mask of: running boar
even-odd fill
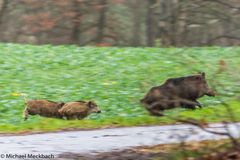
[[[59,111],[59,112],[62,116],[67,118],[68,120],[73,119],[82,119],[88,116],[89,114],[94,113],[101,113],[101,111],[98,107],[96,103],[92,101],[77,101],[73,102],[69,102],[64,105]]]
[[[182,107],[194,109],[198,106],[201,107],[201,104],[196,100],[199,98],[205,95],[210,96],[215,96],[215,95],[214,91],[210,88],[209,87],[207,82],[205,78],[205,73],[200,73],[198,74],[184,77],[174,78],[168,79],[163,85],[151,88],[150,90],[140,102],[144,105],[147,110],[153,115],[157,115],[159,116],[163,115],[161,111],[177,107]]]
[[[63,102],[55,102],[47,100],[30,100],[26,102],[26,106],[23,114],[24,118],[24,120],[27,120],[29,115],[38,115],[46,117],[61,118],[62,118],[58,111],[64,104]]]

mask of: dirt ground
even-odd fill
[[[71,159],[72,160],[152,160],[157,159],[161,157],[165,157],[168,155],[163,153],[148,153],[140,152],[133,150],[130,149],[128,150],[121,151],[102,153],[94,155],[80,155],[68,153],[66,153],[60,156],[60,159],[65,160],[65,159],[67,160]]]
[[[229,141],[224,140],[222,141],[208,141],[188,143],[184,144],[162,145],[137,147],[120,151],[115,151],[102,153],[88,154],[79,154],[65,153],[59,156],[59,160],[240,160],[240,150],[234,149],[231,147]]]

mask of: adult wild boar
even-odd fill
[[[101,111],[98,107],[96,103],[92,101],[77,101],[73,102],[69,102],[64,105],[59,111],[59,112],[62,116],[67,118],[68,120],[73,119],[82,119],[88,116],[89,114],[94,113],[101,113]]]
[[[55,102],[47,100],[29,100],[26,102],[26,106],[24,110],[23,117],[24,115],[24,120],[27,120],[29,115],[38,115],[46,117],[61,118],[62,118],[58,111],[64,104],[63,102]]]
[[[215,96],[215,95],[214,91],[210,88],[209,87],[207,82],[205,78],[205,74],[204,72],[199,74],[183,77],[175,78],[171,78],[165,81],[165,83],[159,86],[153,87],[149,90],[149,91],[141,101],[141,102],[145,107],[152,115],[156,115],[160,116],[163,115],[161,111],[177,107],[182,107],[194,109],[198,106],[201,107],[201,104],[196,100],[199,98],[205,95],[210,96]]]

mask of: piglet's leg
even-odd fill
[[[80,115],[77,115],[77,119],[80,120],[84,118]]]
[[[69,116],[66,116],[67,120],[74,120],[75,118],[75,116],[73,115]]]

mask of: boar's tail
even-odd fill
[[[146,95],[141,99],[140,98],[140,103],[144,104],[148,102],[149,97],[148,94]]]
[[[26,103],[27,105],[27,99],[26,95],[23,95],[25,105]]]
[[[29,115],[28,111],[27,100],[28,102],[27,98],[27,94],[23,93],[19,94],[22,96],[24,100],[25,108],[23,112],[23,116],[24,120],[27,120]]]
[[[23,112],[23,117],[25,121],[27,120],[29,115],[28,111],[27,106],[26,106]]]
[[[150,104],[155,101],[150,97],[148,95],[146,96],[139,101],[143,104]]]
[[[20,93],[20,96],[23,97],[25,104],[27,104],[27,94],[23,93]]]

